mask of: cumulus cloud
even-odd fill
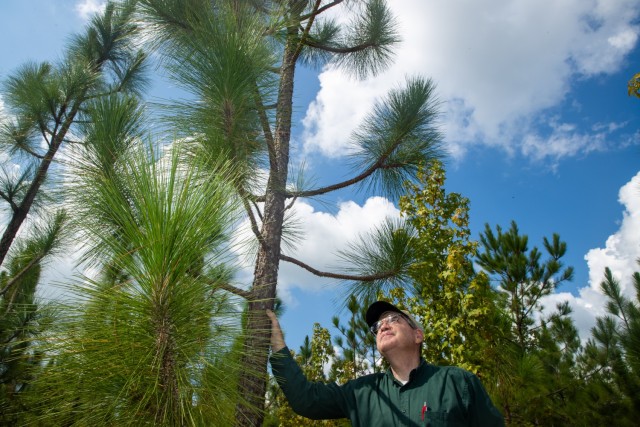
[[[585,255],[589,271],[589,285],[579,290],[577,296],[567,293],[560,293],[552,295],[544,300],[545,309],[554,309],[556,302],[569,301],[574,311],[573,317],[583,339],[590,337],[590,330],[595,324],[595,318],[607,314],[604,305],[606,301],[600,289],[600,284],[603,280],[605,267],[609,267],[613,275],[620,283],[622,293],[629,298],[635,298],[635,292],[632,282],[632,274],[640,269],[637,261],[640,257],[640,172],[619,190],[619,201],[624,207],[622,220],[618,231],[607,239],[604,247],[592,249]]]
[[[106,1],[96,0],[82,0],[77,2],[75,6],[75,10],[81,18],[82,20],[87,21],[95,14],[103,11],[106,4]]]
[[[621,188],[619,194],[619,201],[624,207],[623,217],[619,230],[608,238],[604,248],[596,248],[589,251],[585,256],[589,269],[589,279],[590,287],[598,289],[603,277],[605,267],[609,267],[616,279],[620,281],[622,292],[632,298],[635,292],[631,283],[631,275],[640,268],[637,261],[640,257],[640,171],[631,181]]]
[[[636,22],[640,11],[640,4],[634,1],[579,0],[522,2],[510,0],[427,2],[420,0],[388,2],[398,19],[403,38],[394,65],[380,76],[362,81],[349,80],[339,71],[328,67],[320,76],[320,91],[309,107],[304,122],[306,151],[319,151],[328,156],[338,156],[345,152],[350,134],[371,108],[374,102],[409,75],[419,74],[432,77],[437,84],[445,115],[443,130],[454,153],[462,153],[469,144],[480,143],[519,150],[522,137],[532,129],[532,117],[562,102],[574,80],[617,71],[625,57],[636,45],[640,29]],[[585,136],[570,136],[572,148],[565,152],[558,151],[558,139],[534,135],[523,145],[528,151],[535,150],[538,157],[549,155],[553,157],[572,155],[579,151],[591,150],[596,143]]]

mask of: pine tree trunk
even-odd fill
[[[264,311],[268,308],[273,308],[273,303],[276,293],[280,248],[280,239],[284,214],[284,198],[280,195],[276,197],[268,197],[266,202],[263,230],[265,243],[259,251],[255,271],[255,277],[252,289],[252,299],[248,305],[248,313],[241,365],[243,369],[240,376],[238,387],[244,402],[240,403],[236,410],[236,425],[241,426],[261,426],[264,418],[263,412],[267,377],[267,358],[269,349],[270,333],[270,323]]]
[[[28,214],[40,189],[46,178],[50,166],[53,161],[54,157],[62,144],[67,133],[78,111],[78,103],[75,103],[65,120],[61,125],[60,130],[53,137],[48,150],[42,159],[32,182],[24,197],[17,208],[13,211],[12,216],[4,231],[0,240],[0,265],[2,265],[21,226]]]
[[[273,153],[270,161],[271,167],[267,187],[261,236],[263,241],[259,249],[254,274],[254,280],[251,291],[251,299],[248,305],[248,315],[242,359],[243,370],[240,376],[238,385],[240,394],[245,401],[238,404],[236,411],[236,426],[262,426],[264,418],[264,407],[267,378],[267,362],[270,338],[270,325],[265,310],[273,307],[276,292],[286,198],[285,192],[288,174],[294,78],[298,43],[296,35],[298,28],[292,27],[289,31],[289,38],[284,50],[278,95]]]

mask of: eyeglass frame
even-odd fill
[[[389,315],[384,318],[379,320],[372,324],[369,328],[370,332],[376,337],[381,328],[385,323],[389,325],[398,322],[399,318],[403,318],[412,329],[417,329],[411,320],[407,316],[402,313],[396,313]]]

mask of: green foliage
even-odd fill
[[[406,258],[401,256],[407,239],[398,233],[387,233],[389,227],[360,242],[376,240],[371,250],[362,266],[363,274],[349,270],[344,274],[319,271],[295,258],[295,225],[288,212],[298,198],[320,196],[335,190],[357,185],[364,189],[377,190],[396,196],[404,180],[413,180],[419,163],[440,153],[440,136],[435,127],[437,109],[432,81],[419,77],[412,78],[402,87],[391,91],[354,135],[354,177],[326,187],[310,188],[307,182],[291,183],[292,123],[295,72],[298,64],[335,65],[359,78],[378,74],[389,66],[394,46],[399,40],[388,2],[381,0],[350,2],[195,0],[138,0],[140,16],[150,31],[150,37],[172,79],[193,96],[187,101],[175,101],[168,109],[172,131],[188,140],[193,159],[229,159],[239,171],[233,185],[245,208],[256,243],[254,282],[248,291],[227,288],[239,295],[250,297],[248,308],[253,314],[248,316],[245,365],[265,367],[268,348],[264,309],[271,307],[276,294],[279,261],[291,262],[317,275],[351,281],[365,280],[378,286],[394,277],[406,277]],[[262,406],[265,384],[245,375],[239,381],[244,394],[255,396],[255,407]],[[239,406],[239,424],[260,425],[262,416]],[[345,7],[352,13],[353,21],[341,26],[330,15]],[[377,237],[384,237],[385,244],[378,245]],[[395,251],[391,258],[387,249]]]
[[[347,287],[348,295],[355,295],[364,306],[366,301],[373,301],[378,293],[403,284],[409,280],[409,268],[413,259],[411,241],[413,237],[410,231],[406,229],[401,221],[387,220],[366,234],[359,236],[358,240],[349,244],[347,249],[338,254],[341,259],[344,271],[352,274],[349,280],[355,278],[359,280]],[[344,300],[349,302],[349,296]]]
[[[216,291],[218,283],[209,277],[204,267],[221,262],[227,229],[235,218],[232,192],[224,182],[231,171],[222,163],[214,177],[183,161],[179,145],[175,143],[171,153],[160,158],[147,146],[138,144],[119,150],[111,168],[104,168],[98,147],[88,143],[85,147],[92,155],[81,155],[80,171],[71,190],[74,222],[86,245],[86,261],[101,274],[85,278],[74,288],[75,302],[60,309],[62,320],[50,334],[46,351],[56,355],[55,361],[44,369],[34,385],[33,403],[38,411],[35,418],[49,424],[188,425],[210,424],[209,419],[228,426],[237,400],[235,382],[229,381],[239,369],[236,358],[229,354],[229,346],[239,329],[228,320],[236,314],[228,298]],[[123,137],[119,121],[105,117],[104,123],[117,124],[108,131],[114,139]],[[116,101],[109,111],[118,112],[121,104]]]
[[[347,325],[341,324],[338,315],[332,318],[333,325],[340,335],[334,337],[334,342],[341,350],[342,356],[333,360],[330,377],[340,383],[373,372],[379,372],[379,359],[377,353],[375,336],[371,334],[365,319],[366,310],[370,304],[367,300],[361,305],[354,294],[348,298],[347,307],[349,314]]]
[[[611,270],[607,267],[600,287],[607,300],[606,308],[609,315],[596,318],[596,324],[592,329],[592,337],[587,344],[582,359],[583,372],[590,378],[587,399],[591,408],[590,415],[605,422],[613,422],[617,416],[620,421],[618,425],[633,425],[640,415],[640,366],[637,361],[640,350],[640,273],[636,272],[631,277],[635,292],[635,298],[631,299],[622,294],[620,283],[614,276]]]
[[[366,118],[362,128],[356,131],[354,138],[355,151],[352,157],[352,170],[372,171],[370,180],[362,182],[363,188],[375,191],[379,191],[392,197],[401,195],[404,181],[414,181],[420,164],[426,159],[437,158],[439,154],[441,135],[435,126],[438,114],[437,103],[434,95],[435,85],[430,79],[413,78],[408,80],[406,87],[392,90],[385,99],[377,103],[371,115]]]
[[[144,56],[132,42],[137,35],[138,29],[132,20],[133,4],[128,3],[119,5],[109,1],[103,14],[96,16],[83,34],[76,36],[71,42],[61,62],[57,64],[43,63],[26,63],[3,82],[4,117],[0,117],[0,149],[3,155],[4,162],[0,176],[0,196],[9,212],[8,219],[0,240],[0,266],[4,263],[21,228],[26,220],[29,227],[38,228],[38,221],[55,225],[58,220],[54,209],[45,209],[59,202],[61,185],[46,185],[60,169],[52,166],[57,153],[68,141],[85,136],[78,122],[91,101],[99,102],[100,97],[118,92],[139,93],[145,86],[144,73]]]
[[[548,258],[543,261],[541,252],[535,247],[528,249],[528,236],[520,234],[516,223],[512,222],[510,229],[505,233],[500,226],[496,226],[496,234],[487,224],[480,238],[481,251],[477,256],[477,263],[495,280],[502,291],[501,316],[504,327],[497,341],[499,352],[493,362],[493,371],[498,373],[496,386],[493,391],[497,404],[501,406],[507,422],[517,425],[529,425],[546,419],[550,423],[568,423],[575,414],[565,409],[568,397],[577,393],[582,384],[576,377],[576,360],[579,343],[577,331],[570,317],[571,309],[567,303],[558,304],[555,311],[545,318],[539,314],[543,309],[540,299],[551,294],[565,281],[573,279],[573,267],[564,267],[561,258],[566,254],[566,243],[555,233],[550,241],[545,237],[543,241]]]
[[[62,229],[67,217],[63,211],[56,213],[52,223],[46,223],[32,229],[29,235],[21,237],[14,246],[13,255],[7,261],[7,269],[0,274],[0,422],[4,425],[14,425],[19,419],[19,414],[28,407],[24,398],[44,357],[43,352],[33,345],[34,340],[38,340],[47,330],[52,318],[53,313],[51,309],[37,300],[35,296],[36,288],[41,276],[42,267],[48,259],[62,248]]]
[[[137,33],[137,29],[130,21],[132,10],[128,8],[119,8],[111,2],[103,14],[95,17],[84,34],[76,36],[72,41],[61,64],[39,63],[27,63],[7,78],[3,86],[3,97],[9,117],[5,118],[0,140],[4,148],[14,153],[19,152],[38,163],[42,160],[41,139],[45,140],[49,150],[60,145],[76,121],[78,113],[82,110],[86,102],[106,94],[127,90],[137,94],[145,87],[143,55],[132,47],[131,40]]]
[[[431,363],[461,366],[476,373],[480,371],[489,354],[488,340],[494,332],[492,318],[495,314],[494,296],[486,276],[474,274],[472,261],[477,244],[470,240],[468,208],[468,200],[456,193],[447,194],[444,189],[445,173],[440,161],[435,161],[418,172],[419,184],[407,183],[407,194],[400,199],[400,209],[415,233],[411,246],[414,261],[409,270],[412,281],[411,286],[393,290],[388,296],[409,310],[422,321],[425,331],[425,345],[422,353]]]
[[[637,73],[629,80],[628,85],[628,95],[640,98],[640,73]]]
[[[69,308],[64,320],[52,334],[56,357],[48,366],[38,384],[40,419],[84,423],[126,424],[139,414],[151,423],[196,424],[209,410],[200,398],[216,388],[190,389],[216,376],[224,362],[254,367],[238,374],[233,368],[217,400],[221,405],[216,414],[230,415],[229,407],[240,398],[229,391],[235,384],[250,410],[239,407],[237,422],[260,424],[267,349],[264,308],[271,306],[275,296],[279,261],[290,261],[320,276],[372,283],[372,288],[405,282],[410,259],[406,243],[412,236],[394,224],[387,224],[352,247],[368,246],[362,266],[339,275],[320,272],[288,255],[296,247],[281,244],[295,227],[285,214],[298,198],[320,196],[349,185],[397,196],[405,180],[415,181],[419,163],[440,154],[440,135],[436,128],[437,108],[432,81],[414,76],[403,86],[391,91],[354,135],[354,178],[322,188],[311,188],[304,182],[294,186],[289,180],[295,65],[308,60],[320,66],[331,62],[359,78],[376,75],[388,67],[399,37],[386,0],[348,2],[197,0],[133,0],[107,4],[104,13],[94,18],[85,33],[73,39],[61,64],[29,64],[8,82],[5,102],[13,117],[3,121],[4,130],[0,142],[23,162],[25,172],[15,177],[7,168],[0,195],[15,214],[7,228],[8,244],[0,247],[3,258],[32,204],[44,198],[40,190],[52,160],[63,143],[80,138],[77,174],[67,181],[83,185],[74,189],[74,223],[84,241],[86,265],[100,273],[83,279],[83,303]],[[143,111],[136,99],[144,87],[145,55],[135,49],[139,40],[150,41],[174,81],[191,94],[190,100],[173,102],[161,123],[172,125],[171,133],[184,141],[179,157],[150,169],[161,156],[155,150],[134,147],[144,134]],[[255,283],[247,290],[230,285],[231,271],[216,261],[225,228],[220,211],[207,211],[207,197],[223,210],[239,197],[250,221],[257,247]],[[225,337],[221,342],[232,343],[230,353],[208,350],[217,328],[210,310],[227,301],[211,289],[215,284],[250,301],[241,323],[247,332],[245,341]],[[355,13],[349,25],[338,25],[326,12],[345,6]],[[63,389],[67,371],[82,379],[76,391]],[[219,181],[211,177],[223,177],[229,184],[225,201],[217,197]],[[219,166],[226,161],[233,163],[232,176]],[[145,174],[157,174],[158,180],[147,179]],[[266,169],[266,180],[255,173]],[[140,360],[139,371],[128,371]],[[38,143],[44,137],[45,151]]]
[[[566,243],[561,241],[558,235],[554,234],[550,242],[546,237],[543,239],[545,248],[549,257],[546,261],[541,261],[542,254],[535,246],[529,251],[527,235],[520,235],[516,223],[512,222],[509,231],[503,232],[500,226],[496,226],[496,233],[486,224],[484,233],[480,236],[481,250],[477,258],[478,264],[492,277],[498,278],[500,288],[507,293],[509,313],[513,320],[512,330],[521,352],[535,345],[536,333],[534,314],[542,310],[541,298],[550,294],[565,281],[573,280],[573,267],[565,268],[560,260],[566,253]]]
[[[389,9],[384,0],[363,1],[357,14],[347,26],[340,38],[333,38],[333,44],[330,40],[328,46],[338,51],[343,51],[344,54],[336,57],[336,64],[358,78],[365,78],[369,76],[378,74],[386,69],[392,63],[393,53],[392,47],[401,40],[397,32],[397,26]],[[340,34],[339,30],[329,32],[335,35]],[[315,47],[310,42],[310,47]]]

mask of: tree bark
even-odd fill
[[[244,369],[240,376],[238,386],[244,401],[239,403],[236,409],[236,426],[262,426],[264,418],[264,407],[267,377],[267,363],[270,335],[270,323],[266,315],[266,308],[272,309],[276,293],[286,199],[286,186],[288,174],[294,78],[298,44],[296,27],[290,27],[289,36],[284,50],[278,94],[274,143],[274,149],[270,156],[271,168],[267,185],[261,234],[263,241],[259,248],[251,291],[251,298],[248,303],[248,314],[241,365]]]

